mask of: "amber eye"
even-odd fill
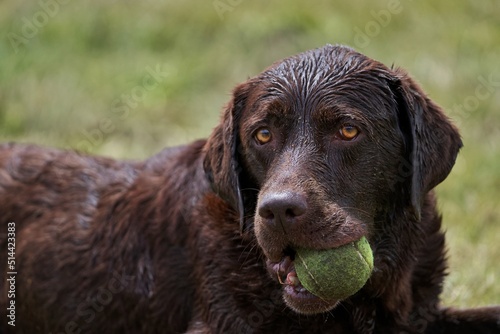
[[[262,128],[257,131],[255,135],[255,138],[259,144],[264,144],[268,143],[271,139],[272,137],[271,133],[268,129],[264,128]]]
[[[352,140],[358,136],[359,132],[358,128],[355,127],[355,126],[348,124],[344,125],[339,129],[339,137],[343,140],[348,141]]]

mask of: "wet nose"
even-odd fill
[[[292,224],[296,218],[304,214],[307,209],[307,204],[305,196],[299,193],[293,192],[277,192],[273,193],[266,193],[260,200],[260,204],[258,210],[259,215],[270,223],[275,224],[281,222],[282,225]]]

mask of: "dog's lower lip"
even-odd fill
[[[284,290],[291,298],[298,299],[310,299],[308,300],[316,299],[321,300],[320,298],[314,295],[308,291],[303,287],[302,286],[298,287],[291,285],[285,285]]]
[[[305,310],[312,308],[310,307],[323,309],[325,305],[328,305],[328,309],[334,307],[338,302],[338,300],[325,300],[313,294],[303,287],[300,283],[297,285],[286,284],[283,289],[284,294],[286,299],[294,304],[297,310],[303,309]]]

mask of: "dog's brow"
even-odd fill
[[[262,104],[257,108],[264,111],[267,117],[290,117],[294,118],[296,115],[290,107],[288,103],[279,98],[273,98],[266,101],[262,101]]]
[[[330,124],[338,122],[342,120],[348,120],[350,119],[354,121],[359,122],[363,124],[370,124],[371,122],[364,117],[360,111],[351,107],[338,105],[340,106],[336,106],[320,107],[316,111],[312,113],[312,116],[317,122],[325,124]]]

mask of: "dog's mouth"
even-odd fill
[[[332,309],[338,304],[339,300],[326,300],[315,295],[307,290],[302,284],[295,269],[295,252],[288,248],[284,253],[283,258],[278,262],[267,261],[267,266],[270,273],[283,287],[283,297],[286,304],[295,311],[302,314],[316,314],[326,312]]]

